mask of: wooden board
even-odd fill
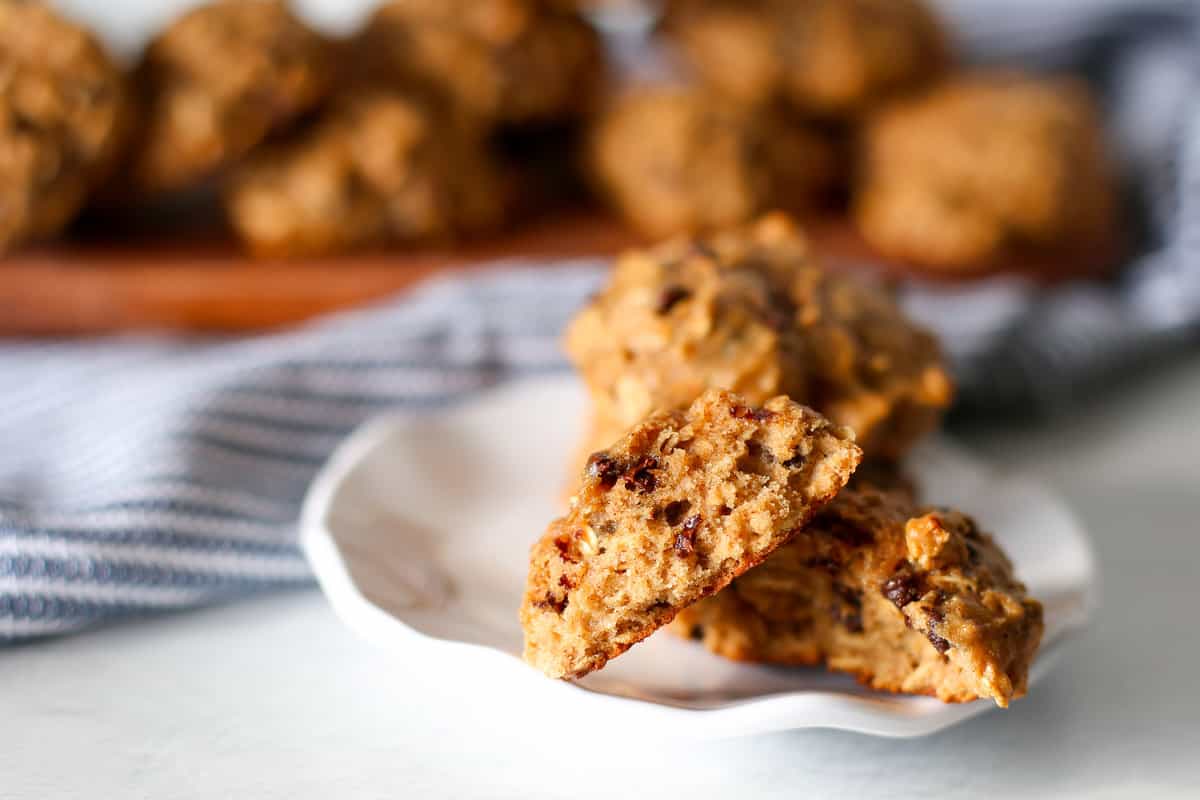
[[[84,240],[16,253],[0,261],[0,335],[79,335],[150,329],[201,332],[253,332],[281,327],[400,292],[433,275],[450,269],[473,270],[495,268],[498,259],[513,257],[544,259],[591,255],[611,255],[639,242],[631,232],[598,214],[579,212],[531,224],[503,236],[450,249],[394,250],[297,261],[253,261],[222,236],[181,236],[175,239],[89,235]],[[1015,259],[981,268],[976,275],[1015,271],[1044,281],[1099,274],[1116,262],[1116,248],[1106,247],[1093,253],[1034,259]],[[881,264],[888,272],[912,276],[912,270],[877,260],[844,220],[830,217],[805,223],[818,251],[834,264],[851,261]]]

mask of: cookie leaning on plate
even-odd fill
[[[552,678],[580,677],[600,667],[671,620],[681,609],[719,590],[788,541],[826,503],[840,491],[862,458],[850,432],[782,396],[756,408],[730,392],[709,390],[686,410],[655,412],[613,446],[591,457],[568,515],[553,522],[532,550],[521,619],[525,635],[525,659]]]
[[[672,631],[701,640],[710,651],[736,660],[782,664],[826,664],[832,670],[848,672],[875,689],[934,695],[944,701],[964,702],[989,697],[1002,707],[1025,694],[1029,669],[1043,632],[1043,609],[1014,577],[1012,565],[994,540],[965,515],[951,510],[919,508],[903,493],[848,488],[788,543],[759,566],[736,579],[727,589],[684,610],[674,620]]]

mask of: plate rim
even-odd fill
[[[339,443],[311,481],[299,514],[299,545],[321,589],[341,621],[365,639],[391,652],[407,651],[413,644],[443,654],[438,667],[469,660],[476,675],[481,655],[511,680],[533,679],[530,686],[548,698],[580,704],[589,711],[628,722],[628,716],[654,716],[660,724],[654,734],[662,735],[662,722],[683,738],[706,739],[800,729],[833,729],[889,738],[913,738],[929,735],[995,708],[986,698],[966,703],[941,703],[934,698],[880,693],[878,698],[824,690],[794,690],[738,699],[706,708],[687,707],[658,700],[614,695],[572,682],[547,680],[511,653],[477,643],[441,638],[418,631],[371,601],[355,584],[327,521],[340,488],[368,456],[417,419],[458,414],[493,401],[497,396],[575,379],[568,375],[543,375],[510,380],[441,407],[393,410],[365,421]],[[1001,474],[1008,481],[1016,480],[1054,506],[1073,530],[1083,561],[1082,599],[1077,610],[1064,619],[1055,639],[1042,646],[1031,669],[1030,685],[1043,678],[1060,658],[1066,644],[1087,626],[1100,600],[1096,552],[1084,525],[1060,496],[1044,486]],[[992,467],[943,435],[937,435],[937,447],[992,472]],[[939,704],[938,714],[904,713],[904,708],[918,703]],[[819,704],[825,719],[812,719],[813,704]]]

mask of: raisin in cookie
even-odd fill
[[[703,81],[737,102],[754,105],[778,99],[808,115],[837,119],[853,118],[885,97],[917,87],[936,76],[948,62],[946,39],[938,23],[922,0],[678,0],[669,4],[662,29]]]
[[[423,101],[417,95],[381,89],[354,91],[332,108],[315,128],[288,145],[255,156],[237,172],[226,195],[227,212],[234,229],[253,252],[271,257],[322,254],[389,239],[408,241],[453,237],[492,229],[501,223],[506,205],[507,180],[475,129],[461,127],[434,102]]]
[[[827,664],[830,669],[851,673],[867,685],[884,690],[935,695],[944,701],[962,702],[989,697],[1002,707],[1025,694],[1029,668],[1043,632],[1042,607],[1014,577],[1011,564],[991,537],[979,531],[970,518],[953,511],[918,509],[902,494],[846,489],[802,531],[759,566],[733,581],[729,588],[680,612],[672,630],[701,640],[710,651],[738,660],[786,664]]]
[[[663,86],[638,88],[615,99],[593,124],[588,143],[588,167],[595,185],[627,222],[649,238],[711,230],[744,222],[772,208],[802,210],[816,204],[836,182],[839,160],[831,144],[815,131],[769,110],[751,111],[734,107],[701,89]]]
[[[849,432],[782,396],[756,408],[729,392],[710,390],[685,411],[655,412],[609,449],[592,456],[568,515],[553,522],[533,548],[521,619],[525,634],[525,659],[551,677],[579,677],[600,667],[671,620],[682,608],[722,588],[785,542],[843,487],[862,457]]]
[[[1085,247],[1104,239],[1114,226],[1114,189],[1099,120],[1085,89],[1072,81],[1029,78],[1013,74],[977,74],[949,81],[925,95],[884,109],[869,123],[864,135],[863,158],[855,202],[855,216],[863,236],[884,255],[928,267],[960,271],[983,267],[1007,250],[1026,248],[1043,249]]]
[[[293,16],[286,3],[275,0],[219,0],[190,11],[164,31],[149,46],[137,73],[143,96],[145,130],[132,167],[132,176],[141,191],[171,190],[187,186],[246,154],[269,135],[289,125],[299,116],[314,108],[330,89],[334,63],[328,43]]]
[[[376,10],[357,47],[375,78],[427,90],[446,99],[455,108],[482,125],[510,124],[519,125],[552,123],[572,119],[589,110],[604,79],[604,60],[599,36],[579,14],[546,0],[391,0]]]
[[[756,403],[782,393],[857,431],[858,443],[871,459],[897,460],[924,434],[936,425],[953,394],[936,339],[907,319],[889,294],[852,276],[827,273],[816,261],[805,238],[786,217],[774,214],[750,226],[699,239],[682,239],[620,256],[607,285],[571,322],[565,338],[566,350],[591,392],[596,442],[613,439],[654,409],[684,406],[710,386],[737,391]]]
[[[98,42],[89,33],[59,17],[45,4],[32,2],[0,2],[0,252],[24,241],[51,236],[67,225],[85,201],[88,192],[106,177],[131,125],[129,93],[120,72]]]

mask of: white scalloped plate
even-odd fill
[[[498,693],[518,697],[530,715],[585,715],[590,728],[668,736],[714,738],[798,728],[833,728],[891,737],[924,736],[993,707],[987,700],[950,706],[931,698],[874,693],[845,677],[814,668],[780,668],[733,663],[707,653],[698,644],[660,632],[576,684],[545,679],[520,660],[522,637],[517,617],[530,545],[560,508],[565,471],[584,417],[585,397],[575,379],[562,376],[517,382],[446,410],[386,417],[362,427],[338,449],[310,488],[301,519],[303,547],[322,587],[343,620],[370,640],[390,648],[437,679],[457,682],[477,707]],[[928,500],[968,508],[1003,544],[1032,593],[1045,603],[1047,627],[1043,647],[1032,669],[1033,684],[1048,671],[1068,634],[1084,625],[1097,599],[1094,559],[1086,535],[1062,502],[1042,487],[1013,476],[998,475],[942,440],[922,448],[912,463]],[[1039,702],[1036,689],[1021,703]]]

